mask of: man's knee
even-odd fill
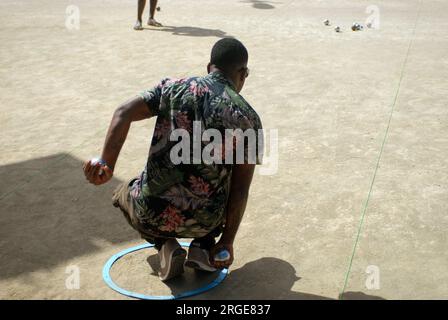
[[[112,202],[113,206],[117,207],[121,207],[120,204],[120,199],[122,192],[123,194],[125,183],[121,183],[121,184],[117,186],[112,195]]]

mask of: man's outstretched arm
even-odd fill
[[[232,172],[230,192],[226,210],[226,221],[223,233],[219,241],[211,251],[210,254],[211,261],[215,267],[220,268],[229,267],[233,262],[233,244],[240,224],[246,208],[251,183],[255,168],[255,164],[238,164],[233,167]],[[214,261],[214,255],[225,248],[230,254],[230,259],[222,262]]]
[[[122,147],[126,139],[130,126],[132,122],[147,119],[155,115],[141,97],[136,97],[117,108],[114,114],[109,127],[105,141],[101,158],[106,162],[107,166],[99,164],[92,164],[90,160],[85,162],[83,167],[86,178],[90,183],[97,185],[103,184],[109,181],[112,177],[116,162]]]

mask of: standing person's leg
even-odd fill
[[[155,16],[155,12],[157,7],[158,0],[150,0],[150,13],[148,21],[148,25],[152,26],[161,27],[162,25],[162,24],[156,21],[154,17]]]
[[[134,24],[134,29],[137,30],[143,30],[142,23],[142,17],[146,3],[146,0],[138,0],[137,16],[137,20],[135,26]]]

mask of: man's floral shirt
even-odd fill
[[[251,129],[261,133],[262,126],[259,116],[245,100],[236,92],[232,83],[219,72],[213,72],[206,76],[175,80],[166,79],[152,89],[142,92],[141,95],[153,114],[157,116],[156,124],[145,169],[129,188],[136,216],[148,231],[155,236],[166,237],[195,238],[204,236],[224,223],[233,165],[225,163],[226,151],[217,155],[222,158],[222,163],[205,163],[205,161],[193,161],[193,138],[194,125],[200,124],[200,130],[215,129],[224,135],[225,129]],[[169,138],[175,129],[179,129],[192,144],[190,163],[172,163],[171,150],[181,140]],[[262,141],[262,134],[257,136],[257,155],[255,161],[258,165],[261,161]],[[245,143],[244,158],[245,163],[249,163],[247,146]],[[200,141],[201,148],[207,146],[211,141]]]

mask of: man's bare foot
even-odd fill
[[[150,18],[148,21],[148,23],[147,23],[149,26],[162,27],[163,25],[155,20],[155,19]]]
[[[142,23],[141,21],[137,20],[134,26],[134,30],[143,30]]]

